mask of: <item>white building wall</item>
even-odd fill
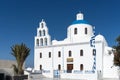
[[[97,40],[95,45],[96,51],[96,64],[97,62],[96,66],[97,70],[102,72],[103,70],[102,71],[103,65],[103,58],[104,50],[104,46],[102,41],[98,41],[97,43]]]
[[[104,73],[103,77],[106,78],[118,78],[118,70],[116,66],[114,66],[113,62],[114,56],[112,51],[111,53],[112,48],[108,47],[105,47],[106,50],[105,51],[104,58],[103,56],[104,61],[103,65],[104,63],[103,70],[103,75]],[[112,73],[113,73],[113,74],[112,75]]]
[[[63,53],[61,45],[60,47],[58,46],[54,48],[53,46],[53,52],[54,50],[53,55],[54,53],[53,57],[54,67],[53,65],[54,69],[54,70],[58,70],[58,65],[61,65],[61,70],[62,68],[63,61],[62,54],[63,56],[62,52]],[[58,56],[58,52],[60,51],[61,55],[61,57]]]

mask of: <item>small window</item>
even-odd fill
[[[41,29],[39,32],[39,36],[43,36],[41,34]]]
[[[93,56],[97,55],[96,54],[96,49],[93,49]]]
[[[74,29],[74,34],[77,34],[77,28]]]
[[[42,53],[40,53],[40,58],[42,58]]]
[[[80,64],[80,70],[83,71],[83,64]]]
[[[58,57],[61,57],[61,52],[59,50],[58,55]]]
[[[69,57],[71,57],[72,56],[72,52],[70,50],[69,52]]]
[[[36,45],[39,46],[39,39],[36,40]]]
[[[87,28],[85,28],[85,34],[87,34]]]
[[[49,58],[51,58],[51,52],[49,52]]]
[[[47,45],[47,38],[45,38],[45,45]]]
[[[83,50],[80,50],[80,56],[83,56]]]
[[[45,34],[45,30],[43,30],[43,36],[47,35]]]
[[[59,63],[58,68],[58,70],[61,70],[61,65]]]
[[[42,70],[42,65],[40,65],[40,70]]]
[[[44,26],[44,24],[42,22],[41,25],[42,29]]]
[[[43,46],[43,39],[41,37],[40,42],[41,46]]]

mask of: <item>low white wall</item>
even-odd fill
[[[70,79],[74,79],[87,80],[97,80],[97,76],[95,72],[95,74],[77,74],[69,73],[71,74],[67,73],[63,73],[65,74],[61,74],[61,78]]]

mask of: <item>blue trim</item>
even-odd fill
[[[72,23],[73,24],[88,24],[88,22],[84,20],[77,20]]]

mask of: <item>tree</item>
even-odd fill
[[[120,37],[119,35],[116,39],[117,45],[112,47],[114,48],[115,49],[114,52],[114,65],[120,67]]]
[[[115,49],[113,50],[114,54],[114,65],[117,66],[118,66],[119,74],[118,72],[119,76],[119,80],[120,80],[120,37],[119,35],[116,39],[117,45],[112,47]]]
[[[11,47],[11,52],[12,50],[11,54],[15,57],[17,64],[18,65],[14,65],[13,63],[13,68],[15,73],[17,74],[15,75],[22,75],[23,73],[23,66],[26,59],[29,55],[30,53],[30,49],[23,43],[19,44],[21,45],[17,44],[16,44]]]

